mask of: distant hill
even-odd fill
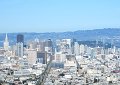
[[[26,33],[28,32],[24,33],[20,33],[23,34],[25,37],[25,42],[29,40],[32,40],[36,38],[43,40],[44,39],[52,39],[53,41],[57,39],[68,38],[73,39],[73,38],[81,41],[92,40],[90,41],[94,40],[98,40],[103,39],[107,41],[106,39],[110,39],[109,40],[113,38],[114,38],[114,40],[120,41],[120,29],[118,28],[112,28],[114,29],[110,28],[105,28],[107,29],[103,29],[87,30],[80,30],[72,32],[51,32],[47,33],[49,32],[45,33]],[[10,42],[10,44],[15,44],[16,42],[16,38],[17,34],[20,34],[18,33],[8,33],[8,37]],[[4,39],[5,37],[5,33],[1,33],[0,36],[0,46],[4,45],[3,44]]]

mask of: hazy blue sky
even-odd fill
[[[70,31],[86,29],[109,28],[113,27],[116,28],[120,27],[120,0],[0,0],[0,32],[49,32]]]

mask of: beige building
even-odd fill
[[[28,63],[31,65],[35,64],[37,60],[37,51],[33,49],[29,49],[28,51],[27,49],[27,55],[28,53],[27,60],[28,58]]]
[[[62,52],[59,52],[55,53],[55,61],[64,62],[65,60],[66,55],[61,53]]]

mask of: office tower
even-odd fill
[[[8,50],[9,49],[9,45],[7,33],[5,38],[4,45],[4,50]]]
[[[78,43],[79,42],[75,42],[74,47],[74,53],[76,56],[80,55],[80,47]]]
[[[56,50],[54,51],[59,52],[61,51],[61,41],[60,40],[56,40]]]
[[[66,58],[66,54],[64,54],[61,52],[56,52],[55,55],[55,59],[53,59],[57,62],[64,62]]]
[[[85,47],[82,43],[80,46],[80,54],[83,55],[84,55],[85,51]]]
[[[45,41],[40,41],[37,45],[37,51],[39,51],[44,52],[45,50]]]
[[[28,57],[27,58],[29,64],[32,65],[36,63],[37,59],[37,51],[33,49],[28,49],[27,52]]]
[[[46,42],[45,46],[48,47],[52,47],[52,43],[51,39],[50,39],[46,40],[45,44]]]
[[[17,56],[19,57],[23,57],[24,53],[24,36],[22,34],[18,34],[17,37]]]
[[[23,51],[23,43],[22,42],[20,43],[15,44],[17,45],[17,56],[19,57],[23,57],[24,52]]]
[[[56,41],[57,49],[58,51],[70,54],[72,53],[71,47],[72,49],[71,45],[72,47],[71,43],[71,39],[63,39],[59,41]]]
[[[28,41],[27,44],[29,49],[36,49],[37,47],[37,43],[33,41]]]
[[[37,63],[47,64],[47,53],[45,52],[39,52],[38,50],[37,55]]]
[[[22,34],[18,34],[17,37],[17,43],[23,43],[24,45],[24,36]]]
[[[88,53],[86,54],[91,56],[91,50],[92,48],[91,47],[87,47],[86,53]]]
[[[47,53],[47,62],[53,59],[53,55],[52,57],[53,51],[53,44],[51,40],[52,39],[49,39],[45,41],[45,48],[44,48]]]
[[[68,49],[71,48],[71,39],[62,39],[62,45],[63,43],[66,47],[67,46]]]
[[[75,51],[74,46],[76,41],[77,43],[77,40],[76,39],[72,39],[71,44],[71,51],[73,55],[74,53],[74,49]]]
[[[53,47],[51,39],[49,39],[45,41],[45,50],[47,53],[51,53],[51,55],[53,51]]]

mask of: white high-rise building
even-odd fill
[[[60,50],[61,52],[65,52],[69,54],[73,53],[72,52],[71,47],[72,49],[71,45],[72,47],[71,43],[71,39],[62,39],[59,43],[59,45],[57,41],[58,46],[60,46]]]
[[[85,47],[82,43],[80,46],[80,54],[83,55],[84,55],[85,51]]]
[[[7,33],[5,38],[4,45],[4,50],[8,50],[9,49],[9,45]]]
[[[75,42],[74,48],[74,52],[76,56],[80,55],[80,47],[78,43],[79,42]]]
[[[91,47],[87,47],[86,53],[89,55],[91,55],[91,50],[92,48]]]
[[[17,43],[17,56],[19,57],[23,57],[23,52],[24,54],[23,50],[24,48],[23,47],[23,43],[21,42],[22,43]]]

